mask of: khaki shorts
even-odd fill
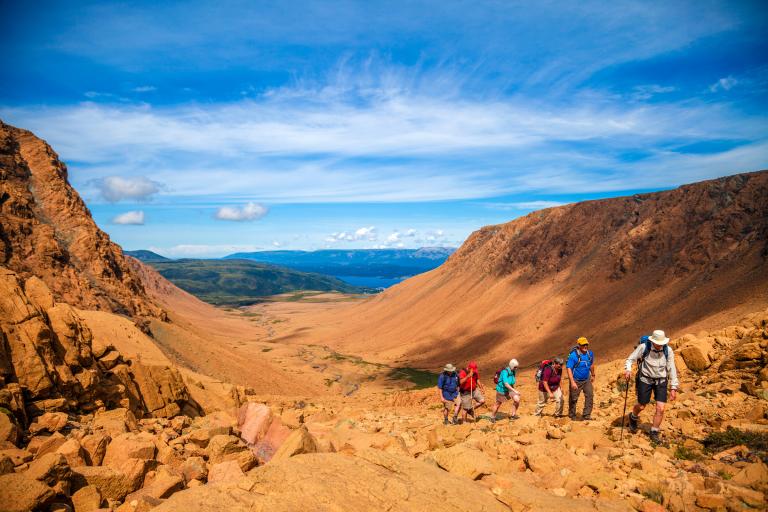
[[[456,398],[451,401],[444,401],[442,402],[443,406],[444,409],[449,410],[449,411],[453,409],[458,399],[458,395]]]
[[[471,395],[469,392],[464,393],[463,391],[460,395],[461,401],[461,405],[464,410],[471,410],[473,407],[473,399],[479,403],[484,402],[484,397],[479,389],[475,389]]]
[[[505,394],[497,392],[496,395],[496,402],[501,404],[513,399],[519,396],[519,393],[515,393],[511,392],[507,394]]]

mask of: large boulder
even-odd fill
[[[91,512],[101,508],[102,500],[101,494],[96,486],[92,485],[83,487],[73,494],[71,498],[75,511],[76,512]]]
[[[154,509],[158,512],[189,510],[200,512],[223,510],[235,512],[269,509],[274,512],[300,511],[314,511],[336,505],[337,510],[387,510],[391,512],[408,512],[416,510],[442,510],[450,503],[450,509],[460,511],[508,512],[508,508],[496,500],[491,492],[477,483],[416,460],[392,455],[376,450],[365,450],[355,457],[338,454],[310,454],[276,461],[253,470],[245,477],[235,481],[197,487],[174,495]]]
[[[493,472],[493,464],[488,455],[481,451],[462,444],[435,451],[431,455],[440,467],[451,473],[466,477],[472,480],[476,480]]]
[[[19,473],[0,475],[0,509],[4,512],[26,512],[32,510],[39,510],[43,509],[44,505],[51,501],[56,494],[54,490],[44,483],[36,480],[28,478],[24,475]]]
[[[73,468],[73,482],[76,489],[90,485],[94,485],[105,499],[122,500],[129,494],[137,490],[142,484],[148,468],[147,461],[139,459],[128,459],[118,468],[106,466],[85,466]]]
[[[62,455],[70,466],[78,466],[87,465],[86,458],[86,454],[78,440],[72,438],[64,442],[55,452]]]
[[[680,349],[680,354],[688,368],[693,371],[700,372],[705,370],[711,366],[715,353],[714,348],[706,339],[697,338],[689,340],[687,344]]]
[[[317,441],[309,432],[306,427],[303,426],[293,431],[288,437],[280,446],[275,454],[272,458],[272,461],[279,460],[301,454],[318,453],[319,449]]]
[[[233,460],[230,460],[214,464],[210,469],[208,476],[208,484],[223,484],[235,482],[244,477],[245,475],[237,461]]]
[[[156,417],[173,417],[180,413],[180,405],[189,400],[189,394],[180,372],[176,369],[168,366],[152,365],[146,365],[140,362],[134,361],[131,366],[131,373],[137,386],[146,409],[150,414]]]
[[[240,432],[241,438],[247,443],[249,447],[253,447],[259,440],[263,438],[269,428],[273,417],[271,409],[264,404],[260,404],[255,402],[248,402],[239,408],[237,421]]]
[[[119,435],[112,440],[107,447],[105,455],[102,464],[106,466],[119,467],[127,460],[132,459],[152,460],[155,456],[156,451],[156,447],[151,434],[145,433],[125,433]]]
[[[29,427],[30,433],[34,434],[45,431],[52,433],[58,432],[66,427],[68,420],[68,414],[61,412],[47,412],[36,419]]]
[[[220,462],[228,458],[228,455],[247,450],[247,448],[241,444],[240,439],[234,436],[228,435],[217,435],[212,438],[208,444],[206,451],[207,453],[209,462],[214,463]]]
[[[85,464],[95,466],[101,465],[106,452],[107,447],[111,439],[107,434],[99,432],[100,433],[88,434],[81,439],[80,443],[84,451]]]
[[[30,463],[29,467],[24,474],[27,478],[43,482],[50,486],[55,486],[61,482],[68,482],[72,476],[72,472],[66,460],[63,455],[56,453],[50,453]]]
[[[13,417],[9,414],[7,414],[0,410],[0,444],[7,442],[16,445],[20,439],[21,435],[21,430],[16,424]]]
[[[138,423],[133,413],[129,410],[125,408],[117,408],[106,411],[100,411],[96,413],[93,423],[94,430],[102,430],[112,438],[122,433],[136,431],[138,428]]]

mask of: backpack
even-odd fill
[[[535,381],[539,383],[542,379],[543,373],[544,370],[547,366],[552,367],[553,361],[549,359],[547,359],[542,361],[535,375]]]
[[[644,345],[644,350],[642,356],[637,360],[638,368],[641,368],[643,362],[647,357],[652,349],[652,343],[649,338],[649,336],[642,336],[639,341],[638,345]],[[662,351],[666,362],[669,356],[669,347],[665,344]]]
[[[443,372],[439,377],[438,381],[438,385],[440,389],[449,393],[453,393],[457,390],[459,386],[458,382],[459,382],[458,376],[454,373],[453,375]]]
[[[494,377],[493,381],[495,385],[497,385],[501,379],[501,373],[505,371],[509,371],[507,366],[504,367],[496,371]],[[512,370],[512,375],[515,375],[515,370]]]
[[[579,366],[577,365],[581,363],[581,353],[578,348],[578,346],[574,346],[571,351],[571,354],[575,353],[577,357],[577,361],[575,366]],[[594,357],[593,353],[590,349],[587,354],[588,360],[591,367]]]

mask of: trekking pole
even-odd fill
[[[628,393],[630,385],[630,379],[626,379],[626,385],[625,396],[624,407],[622,416],[622,420],[620,437],[620,441],[624,440],[623,439],[623,433],[625,421],[627,404],[628,398]]]

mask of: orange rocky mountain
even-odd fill
[[[442,267],[407,280],[372,299],[325,319],[337,328],[321,334],[335,349],[408,365],[437,368],[449,361],[461,363],[474,358],[497,363],[516,356],[524,365],[553,354],[566,352],[578,336],[588,336],[600,357],[622,355],[643,335],[660,328],[674,334],[684,329],[718,328],[745,314],[768,306],[768,170],[696,183],[668,191],[577,203],[538,211],[505,224],[485,227],[473,233]],[[314,339],[312,333],[298,331],[286,340]]]
[[[18,129],[0,121],[0,243],[0,264],[26,278],[34,275],[43,280],[57,300],[79,307],[109,311],[135,317],[162,317],[164,313],[147,295],[141,283],[127,263],[120,247],[98,228],[81,198],[67,181],[67,169],[50,146],[27,130]]]

